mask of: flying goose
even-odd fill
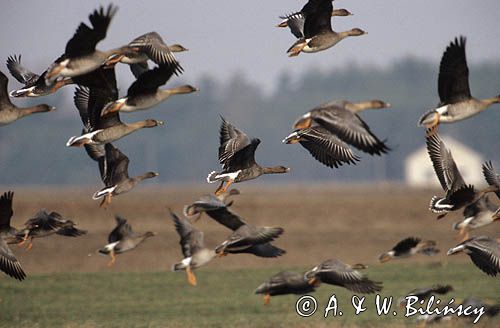
[[[323,283],[339,286],[357,293],[364,293],[368,294],[378,292],[382,290],[382,283],[370,280],[357,270],[359,268],[364,268],[364,266],[350,266],[337,259],[327,259],[304,274],[304,278],[309,280],[309,284],[314,284],[315,280],[318,280]]]
[[[69,78],[60,79],[50,86],[45,83],[46,70],[40,75],[32,72],[21,64],[21,55],[13,56],[9,56],[7,60],[7,66],[12,76],[25,86],[20,89],[12,91],[8,94],[12,97],[37,97],[52,94],[65,85],[72,84],[73,80]],[[64,56],[62,56],[56,60],[56,62],[64,60]]]
[[[249,224],[228,208],[229,206],[220,201],[216,202],[209,198],[204,197],[200,199],[188,207],[188,209],[195,207],[201,212],[205,212],[210,217],[233,232],[222,244],[216,247],[216,252],[221,256],[231,252],[232,254],[245,253],[252,254],[259,257],[277,257],[286,253],[286,251],[274,246],[270,242],[284,232],[282,228],[261,227],[256,227]]]
[[[300,143],[314,158],[323,164],[331,168],[335,167],[336,168],[345,164],[354,164],[361,159],[354,154],[347,144],[322,126],[315,126],[307,128],[301,129],[295,131],[286,137],[282,142],[288,144]]]
[[[473,237],[448,250],[447,255],[453,255],[462,252],[466,253],[477,267],[488,275],[495,276],[500,272],[500,238],[495,239],[484,236],[480,236],[478,237]]]
[[[270,174],[285,173],[289,172],[289,168],[283,166],[267,167],[263,167],[256,163],[255,158],[255,151],[261,140],[256,138],[251,139],[243,132],[221,117],[222,121],[220,129],[220,134],[219,161],[224,171],[219,172],[213,171],[207,176],[207,182],[212,183],[220,181],[221,183],[215,193],[217,195],[226,192],[231,184],[258,178],[260,176],[264,174]],[[227,184],[224,186],[224,181]]]
[[[141,181],[159,176],[159,174],[155,172],[150,172],[134,177],[129,177],[128,172],[129,158],[121,152],[118,148],[114,147],[110,142],[104,145],[98,145],[86,144],[85,148],[89,157],[98,162],[101,178],[106,187],[94,193],[92,197],[95,200],[102,198],[101,207],[109,205],[112,200],[112,196],[116,196],[130,191]]]
[[[438,90],[440,101],[437,108],[427,112],[419,119],[419,125],[424,126],[429,129],[437,126],[441,123],[452,123],[463,120],[480,113],[491,105],[500,102],[500,96],[484,99],[477,99],[471,96],[469,84],[469,72],[466,59],[466,53],[465,49],[466,43],[466,38],[461,36],[454,39],[446,49],[442,57],[439,70],[438,85]],[[438,130],[436,129],[426,131],[429,133],[434,133]]]
[[[3,72],[0,71],[0,126],[6,125],[14,122],[26,116],[36,113],[49,112],[55,110],[55,107],[50,106],[46,104],[42,104],[30,107],[22,108],[17,107],[10,101],[7,89],[8,83],[8,79]]]
[[[280,16],[281,22],[275,27],[289,27],[292,34],[297,38],[304,38],[304,30],[305,14],[301,11],[286,15]],[[353,14],[346,9],[334,9],[331,14],[332,17],[337,16],[349,16]]]
[[[176,230],[180,237],[180,244],[184,258],[181,262],[175,263],[172,267],[172,271],[180,271],[185,270],[189,284],[196,286],[197,284],[196,276],[194,275],[193,270],[207,264],[216,257],[216,252],[212,249],[206,248],[204,244],[204,233],[193,227],[187,218],[177,216],[173,211],[169,209],[173,221],[175,225]]]
[[[372,155],[381,155],[391,150],[385,145],[384,141],[379,140],[371,131],[368,125],[361,118],[358,114],[359,113],[368,109],[381,109],[390,108],[392,104],[376,99],[372,100],[359,102],[352,102],[344,100],[335,100],[320,105],[314,108],[303,115],[295,122],[293,127],[296,129],[303,129],[318,125],[322,126],[342,140],[360,150]]]
[[[451,154],[437,133],[432,132],[427,134],[426,140],[427,150],[437,176],[443,189],[446,193],[445,197],[434,196],[431,200],[429,209],[434,213],[439,213],[438,219],[443,218],[449,211],[455,211],[476,201],[489,192],[498,192],[500,186],[496,185],[492,185],[482,190],[478,191],[471,185],[467,185],[464,181]]]
[[[116,227],[112,230],[108,237],[108,244],[98,251],[99,253],[109,255],[111,259],[107,266],[112,266],[116,260],[116,254],[118,254],[135,249],[136,247],[147,239],[156,235],[156,233],[149,231],[143,234],[138,234],[133,231],[131,226],[127,222],[127,220],[119,216],[115,216],[116,223]]]
[[[386,262],[392,259],[406,258],[418,254],[422,254],[430,256],[435,255],[441,251],[436,248],[436,242],[431,240],[423,241],[419,238],[413,237],[408,237],[398,242],[392,249],[387,252],[385,252],[379,256],[379,261],[382,263]]]
[[[163,122],[151,119],[129,123],[123,123],[120,119],[118,112],[110,114],[105,117],[101,117],[101,112],[105,105],[116,100],[118,96],[118,91],[116,85],[116,78],[114,68],[101,68],[88,75],[88,83],[80,87],[76,88],[74,99],[75,104],[78,110],[86,131],[80,136],[72,136],[65,145],[69,147],[79,147],[88,144],[104,144],[112,142],[124,137],[142,128],[150,128],[165,124]]]
[[[179,94],[186,94],[198,91],[198,89],[190,85],[184,85],[169,89],[159,89],[159,87],[165,84],[172,76],[175,71],[175,66],[171,65],[163,65],[147,71],[141,74],[133,84],[129,88],[126,96],[108,104],[102,109],[101,116],[105,116],[118,111],[125,112],[132,112],[149,108],[159,104],[174,95]]]
[[[304,274],[288,271],[283,271],[271,277],[269,281],[261,284],[255,291],[256,294],[264,294],[264,303],[265,305],[269,304],[271,296],[291,294],[307,294],[315,291],[315,290],[320,284],[320,280],[311,281],[305,278]]]
[[[495,217],[495,213],[499,208],[491,202],[488,196],[483,196],[475,202],[465,207],[463,213],[463,220],[456,222],[453,226],[453,230],[459,230],[459,236],[462,237],[462,241],[469,239],[469,231],[475,229],[482,227],[500,219],[500,217]]]
[[[356,28],[338,33],[333,30],[331,24],[331,14],[333,10],[332,0],[309,0],[309,2],[305,5],[301,11],[305,17],[303,32],[303,37],[300,37],[287,51],[290,57],[297,56],[302,52],[313,53],[325,50],[333,46],[345,38],[351,36],[360,36],[368,33],[358,28]]]
[[[147,60],[149,59],[159,65],[173,66],[175,75],[182,73],[183,69],[173,54],[173,52],[180,52],[187,51],[188,49],[179,44],[167,45],[158,33],[153,31],[142,35],[136,38],[123,48],[122,52],[113,54],[108,57],[106,61],[106,65],[112,65],[119,62],[131,65],[138,65],[142,66],[147,65]]]
[[[110,4],[106,9],[101,7],[88,16],[92,26],[90,27],[84,23],[80,24],[72,38],[67,42],[64,55],[64,60],[55,62],[49,67],[45,76],[46,84],[51,85],[59,78],[73,77],[88,73],[97,69],[106,62],[109,57],[115,54],[120,54],[128,48],[122,47],[105,51],[96,50],[96,45],[106,37],[108,27],[118,8]]]
[[[45,77],[47,71],[44,71],[40,76],[30,71],[21,64],[21,55],[18,56],[9,56],[7,60],[7,66],[12,76],[14,76],[19,82],[24,84],[24,87],[20,89],[12,91],[8,94],[12,97],[37,97],[49,95],[54,93],[62,87],[68,85],[75,84],[92,86],[96,75],[91,73],[92,72],[77,76],[71,78],[67,77],[59,79],[50,85],[46,84]],[[61,55],[56,61],[57,62],[63,61],[65,59],[65,55]]]
[[[62,235],[60,236],[75,237],[85,235],[87,231],[76,228],[77,224],[70,220],[66,219],[56,212],[48,212],[44,210],[40,210],[31,218],[25,223],[25,227],[18,232],[18,237],[22,237],[22,242],[18,245],[21,245],[28,241],[27,249],[31,250],[33,246],[33,239],[36,238],[46,237],[55,234]]]
[[[270,244],[270,242],[279,237],[284,231],[284,229],[280,227],[257,227],[247,224],[243,224],[232,233],[228,238],[215,248],[215,252],[220,256],[223,256],[229,253],[250,253],[262,257],[275,257],[280,256],[286,252]],[[210,217],[214,213],[207,212]]]
[[[231,189],[229,192],[223,193],[217,196],[213,194],[204,195],[194,202],[192,204],[184,206],[183,211],[184,216],[190,218],[194,218],[195,221],[199,219],[204,212],[222,209],[223,208],[229,207],[232,205],[233,201],[226,203],[226,199],[230,196],[240,194],[239,190],[235,189]]]

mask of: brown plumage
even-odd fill
[[[429,209],[435,213],[439,213],[438,219],[444,217],[448,212],[458,210],[476,201],[489,192],[498,192],[500,185],[492,185],[484,189],[477,191],[473,185],[467,185],[464,181],[452,156],[451,151],[449,151],[437,133],[429,133],[426,138],[427,150],[437,176],[443,189],[446,193],[445,197],[434,196],[431,200]]]
[[[232,183],[236,183],[257,178],[264,174],[288,173],[289,168],[283,166],[269,167],[263,167],[256,163],[255,158],[255,151],[260,142],[257,138],[250,139],[246,134],[231,124],[221,117],[222,121],[220,129],[219,161],[224,171],[218,172],[212,171],[207,178],[207,182],[212,183],[220,181],[221,183],[216,192],[217,195],[226,191]],[[227,182],[225,186],[223,182]]]

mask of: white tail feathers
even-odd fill
[[[119,242],[115,242],[104,246],[103,248],[98,250],[99,253],[104,254],[109,254]]]
[[[97,130],[82,135],[80,136],[74,136],[69,139],[66,144],[67,147],[76,146],[83,146],[84,144],[91,143],[96,143],[93,139],[94,136],[98,133],[102,131],[103,130]]]
[[[171,270],[172,271],[174,272],[179,271],[183,271],[187,266],[185,265],[181,262],[177,263],[176,263],[172,265]]]
[[[444,203],[442,202],[446,200],[437,196],[433,196],[430,202],[429,209],[434,213],[440,213],[449,212],[453,207],[453,205]]]
[[[24,89],[14,90],[9,93],[9,96],[12,97],[18,97],[29,96],[29,93],[35,88],[33,87],[29,87],[31,88]]]
[[[96,200],[102,197],[112,193],[115,190],[116,186],[115,184],[115,186],[103,189],[94,193],[92,197],[95,201]]]
[[[173,265],[172,265],[171,269],[173,272],[178,271],[182,271],[184,270],[190,265],[191,261],[191,257],[187,257],[189,258],[185,258],[180,262],[176,263]]]
[[[213,171],[209,173],[207,177],[207,182],[210,183],[214,183],[220,180],[219,173],[215,171]]]

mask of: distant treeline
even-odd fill
[[[259,84],[247,80],[244,75],[236,75],[230,80],[220,83],[214,77],[206,76],[200,79],[197,84],[201,91],[195,94],[175,97],[156,108],[137,114],[123,114],[121,119],[127,122],[143,119],[147,117],[165,120],[166,126],[140,131],[115,143],[130,159],[130,175],[156,170],[160,174],[155,183],[204,183],[207,173],[218,168],[217,158],[219,114],[251,135],[263,140],[256,154],[257,161],[264,165],[285,165],[292,168],[290,174],[263,178],[261,182],[275,183],[284,182],[322,182],[337,181],[346,182],[397,181],[403,179],[404,160],[408,154],[424,144],[424,130],[415,126],[419,116],[426,110],[437,104],[437,65],[412,59],[404,59],[385,69],[358,67],[354,65],[342,69],[322,70],[310,70],[301,76],[291,76],[285,72],[278,78],[273,92],[265,92]],[[83,149],[66,148],[65,143],[70,136],[79,134],[82,126],[71,97],[72,87],[66,87],[66,91],[47,98],[38,98],[29,102],[41,101],[57,106],[58,112],[35,115],[8,126],[0,127],[0,185],[101,185],[97,165],[88,157]],[[319,104],[334,99],[363,100],[378,98],[393,104],[392,109],[367,111],[361,115],[380,138],[387,139],[392,152],[384,157],[372,157],[356,151],[363,158],[359,164],[331,170],[316,161],[299,145],[285,145],[280,142],[291,130],[291,125],[296,117]],[[452,125],[441,125],[440,133],[451,136],[476,150],[486,158],[498,162],[500,158],[500,106],[496,105],[484,113],[469,120]],[[472,94],[478,97],[490,97],[500,94],[500,62],[470,66]]]

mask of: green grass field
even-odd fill
[[[220,327],[225,325],[235,327],[250,327],[363,326],[414,326],[414,319],[404,319],[403,310],[393,305],[393,310],[402,312],[397,316],[378,317],[375,312],[374,296],[368,296],[365,302],[367,311],[356,317],[350,304],[351,294],[344,289],[323,284],[314,295],[318,301],[318,311],[310,318],[300,318],[295,311],[295,303],[298,297],[294,295],[272,297],[270,305],[264,306],[261,297],[254,294],[254,289],[269,277],[276,273],[277,269],[219,270],[213,266],[197,271],[198,286],[192,287],[186,283],[184,274],[167,272],[145,273],[84,273],[41,275],[33,275],[21,284],[5,277],[0,277],[0,327],[206,327]],[[500,304],[500,284],[497,278],[489,278],[469,263],[459,264],[452,263],[445,266],[426,264],[417,265],[406,262],[371,266],[365,273],[373,280],[384,281],[383,295],[398,298],[414,288],[429,286],[438,283],[454,285],[455,291],[441,298],[447,303],[451,297],[459,299],[474,295]],[[342,317],[323,317],[323,310],[330,296],[336,293],[340,309],[345,313]],[[491,327],[500,325],[500,320],[492,321],[483,317],[478,325],[484,327]],[[460,319],[444,326],[467,326],[467,321]]]

